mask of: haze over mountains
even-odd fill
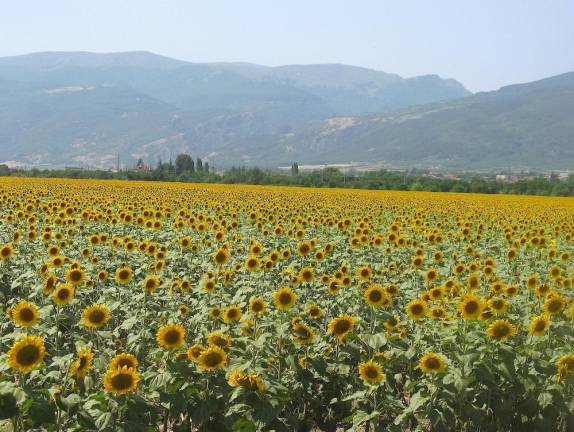
[[[244,63],[189,63],[145,52],[102,54],[79,52],[48,52],[0,59],[0,160],[44,166],[81,166],[114,167],[118,153],[123,164],[132,166],[140,156],[149,164],[182,152],[207,159],[219,166],[257,165],[275,167],[297,161],[301,163],[380,162],[393,166],[428,166],[463,169],[503,168],[568,169],[574,161],[574,72],[527,84],[505,87],[498,91],[472,95],[456,80],[430,75],[405,79],[393,74],[345,65],[297,65],[270,67]]]

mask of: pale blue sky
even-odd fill
[[[232,0],[5,0],[0,6],[0,56],[15,55],[37,51],[78,50],[102,52],[144,50],[194,62],[227,61],[244,61],[269,65],[321,63],[342,63],[368,67],[409,76],[433,73],[458,79],[472,91],[495,89],[503,85],[529,81],[574,70],[574,0]]]

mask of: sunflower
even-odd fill
[[[227,249],[221,248],[220,249],[216,251],[213,255],[213,260],[216,265],[221,266],[225,265],[229,260],[229,252]]]
[[[12,368],[23,373],[31,371],[41,364],[45,355],[45,348],[43,338],[38,336],[24,336],[14,343],[8,353],[8,365]]]
[[[258,270],[261,264],[259,259],[255,256],[251,256],[246,259],[245,263],[245,267],[249,272],[253,272]]]
[[[413,300],[407,304],[406,309],[407,314],[410,318],[414,320],[418,320],[422,319],[425,315],[427,311],[427,307],[425,302],[421,300]]]
[[[229,323],[236,322],[240,320],[242,316],[242,311],[240,307],[236,305],[231,305],[226,308],[223,313],[223,319],[225,323]]]
[[[487,330],[488,336],[494,339],[501,340],[506,340],[511,337],[515,336],[517,334],[517,330],[515,326],[506,320],[496,320],[490,324]]]
[[[383,287],[375,284],[366,289],[364,293],[364,297],[368,305],[376,308],[385,307],[389,306],[392,302],[391,298]]]
[[[235,387],[241,387],[247,390],[254,391],[261,393],[265,391],[265,386],[261,377],[256,374],[245,374],[238,370],[233,370],[228,376],[228,382],[230,386]]]
[[[25,301],[20,301],[12,310],[11,317],[15,324],[21,327],[32,327],[39,321],[40,315],[38,311],[36,306],[32,303]]]
[[[140,378],[137,372],[133,369],[123,366],[124,367],[113,369],[109,368],[104,377],[104,387],[106,391],[117,394],[127,394],[136,390]]]
[[[429,315],[430,317],[435,320],[442,319],[446,318],[446,312],[444,308],[440,306],[439,307],[435,307],[431,309],[430,308]]]
[[[328,325],[328,333],[338,338],[339,342],[342,342],[348,333],[350,333],[354,328],[355,324],[355,320],[351,316],[347,315],[341,315],[333,319],[332,319]]]
[[[519,289],[517,285],[509,285],[504,288],[504,294],[509,297],[517,295],[519,291]]]
[[[212,294],[213,293],[214,293],[217,287],[215,282],[213,279],[209,278],[207,279],[205,279],[202,285],[202,289],[208,293]]]
[[[126,367],[130,369],[137,369],[139,363],[137,359],[133,354],[125,353],[121,353],[114,356],[111,360],[109,365],[109,369],[121,369],[122,367]]]
[[[303,282],[309,283],[313,282],[315,278],[315,274],[313,269],[309,267],[304,267],[299,271],[298,276],[299,280]]]
[[[429,283],[430,284],[434,282],[439,278],[439,274],[437,270],[433,268],[429,268],[425,273],[424,277],[428,284]]]
[[[312,248],[311,244],[307,241],[303,241],[298,244],[296,249],[299,256],[307,256],[311,253],[312,249]]]
[[[200,344],[195,344],[191,346],[190,346],[187,352],[188,359],[192,361],[197,362],[201,354],[206,348],[206,347]]]
[[[469,320],[473,320],[479,318],[480,315],[485,306],[482,300],[478,296],[470,294],[462,297],[458,305],[458,309],[464,319]]]
[[[208,346],[215,346],[224,349],[230,348],[231,344],[231,338],[230,336],[220,332],[213,332],[208,336],[207,340]]]
[[[557,360],[556,365],[558,370],[559,380],[565,375],[570,375],[574,374],[574,354],[568,354],[562,356]]]
[[[420,358],[419,362],[419,366],[421,370],[425,373],[432,373],[430,374],[442,373],[446,368],[446,362],[444,358],[439,354],[432,352],[427,352]]]
[[[108,279],[109,274],[108,273],[106,270],[100,270],[97,275],[98,280],[101,282],[106,282]]]
[[[359,364],[359,376],[362,381],[367,384],[374,385],[379,385],[384,379],[383,370],[380,364],[372,360],[367,362],[363,362]]]
[[[115,279],[117,283],[124,285],[129,284],[133,277],[133,272],[131,268],[126,266],[117,269],[115,273]]]
[[[197,360],[198,363],[201,369],[205,371],[213,371],[220,368],[224,367],[227,361],[227,354],[221,348],[217,347],[210,347],[203,351],[202,351]]]
[[[4,261],[10,259],[14,253],[14,249],[11,243],[8,243],[3,245],[0,249],[0,261]]]
[[[533,318],[530,324],[529,329],[529,333],[535,336],[543,336],[547,331],[550,325],[550,322],[547,316],[541,315],[543,316],[537,316]]]
[[[77,354],[77,358],[73,361],[70,367],[70,374],[79,378],[84,378],[89,371],[93,367],[93,362],[94,354],[89,347],[85,346],[79,350]]]
[[[157,331],[156,338],[157,343],[161,346],[168,349],[172,350],[176,349],[180,347],[184,344],[185,340],[185,330],[181,325],[177,324],[169,324],[162,327]]]
[[[318,319],[322,317],[324,313],[323,314],[323,310],[317,305],[313,304],[308,306],[307,311],[307,315],[312,319]]]
[[[492,310],[494,314],[499,315],[503,314],[507,311],[508,307],[508,303],[504,298],[500,297],[492,297],[487,303],[488,307]]]
[[[443,298],[443,296],[445,293],[445,291],[442,286],[437,286],[432,288],[428,291],[429,298],[433,300],[433,301],[437,301]]]
[[[108,322],[110,317],[108,308],[100,304],[95,304],[84,309],[82,320],[85,327],[98,329],[102,327]]]
[[[300,322],[292,326],[292,330],[294,334],[293,339],[294,343],[301,345],[311,344],[315,338],[316,334],[315,334],[314,330],[304,323]]]
[[[357,268],[356,272],[357,278],[358,276],[361,280],[366,281],[370,280],[372,274],[372,270],[367,266],[361,266]]]
[[[548,296],[544,303],[543,308],[547,315],[556,315],[560,313],[566,306],[566,302],[562,296],[558,295],[548,295]]]
[[[218,320],[221,319],[222,313],[221,309],[218,307],[215,307],[211,308],[208,314],[210,318],[214,320]]]
[[[65,278],[67,282],[74,286],[80,286],[84,283],[85,279],[85,273],[82,269],[78,268],[71,268],[65,273]]]
[[[144,279],[143,284],[143,290],[148,293],[154,292],[159,286],[160,284],[160,280],[157,276],[151,275],[149,275]]]
[[[274,302],[277,308],[283,311],[286,311],[290,309],[294,306],[297,297],[295,293],[292,289],[287,287],[284,287],[274,292]]]
[[[190,311],[189,307],[186,305],[183,304],[178,307],[178,309],[179,313],[183,316],[187,315]]]
[[[468,277],[466,282],[467,286],[470,290],[474,290],[479,288],[481,283],[481,278],[480,274],[473,272]]]
[[[260,316],[264,315],[264,314],[266,310],[266,303],[261,297],[257,296],[256,297],[252,297],[250,301],[249,306],[250,311],[253,315]]]
[[[59,284],[53,292],[52,295],[55,303],[60,306],[69,304],[73,299],[75,295],[75,290],[73,286],[68,284]]]

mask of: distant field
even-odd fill
[[[7,312],[0,317],[0,430],[127,430],[284,431],[545,430],[574,431],[574,199],[563,198],[145,182],[0,178],[0,303]]]

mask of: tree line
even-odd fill
[[[284,171],[256,168],[234,167],[217,173],[210,165],[199,158],[194,160],[189,154],[179,154],[173,162],[159,162],[155,168],[114,171],[100,170],[86,170],[74,168],[54,169],[37,169],[9,168],[5,165],[0,165],[0,176],[40,177],[90,179],[109,179],[211,183],[297,186],[306,187],[354,188],[359,189],[474,193],[499,194],[514,194],[564,196],[574,196],[574,175],[570,175],[567,179],[563,180],[554,177],[546,178],[541,176],[510,182],[498,182],[494,177],[468,173],[462,174],[460,179],[433,177],[421,174],[415,170],[404,172],[385,170],[365,172],[345,172],[332,168],[328,168],[305,172],[300,172],[296,161],[291,167],[290,171]]]

